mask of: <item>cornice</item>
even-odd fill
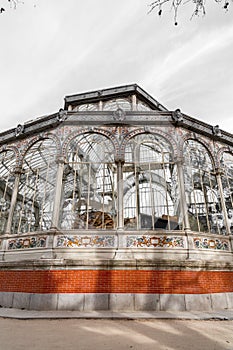
[[[107,126],[127,125],[142,126],[168,126],[181,127],[184,129],[209,137],[210,139],[219,141],[227,144],[233,146],[233,134],[229,133],[218,128],[218,133],[216,133],[216,127],[196,119],[182,113],[182,118],[178,119],[174,119],[174,111],[145,111],[141,112],[133,111],[124,111],[124,118],[118,119],[117,120],[115,111],[99,111],[77,112],[65,112],[65,118],[61,116],[61,112],[42,117],[15,127],[0,134],[0,145],[17,140],[27,138],[27,137],[44,131],[48,131],[61,125],[73,125],[86,126],[90,125]]]

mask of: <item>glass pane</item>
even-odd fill
[[[119,98],[120,99],[115,99],[105,102],[103,108],[104,111],[108,111],[112,110],[113,111],[118,109],[119,108],[120,108],[126,111],[130,111],[131,109],[131,101],[127,99]]]
[[[144,134],[131,139],[126,148],[126,162],[123,168],[124,191],[124,223],[126,229],[142,229],[175,230],[179,229],[183,226],[180,217],[179,194],[176,164],[172,160],[172,150],[170,145],[165,139],[158,135]]]
[[[222,180],[223,192],[225,201],[226,209],[227,209],[228,223],[232,234],[233,232],[233,157],[232,153],[224,152],[221,159],[221,168],[223,171]]]
[[[13,191],[15,179],[14,173],[16,160],[15,159],[15,155],[13,151],[9,150],[5,151],[0,153],[0,233],[4,233],[6,227],[10,206],[12,193]]]
[[[206,148],[199,142],[192,140],[185,141],[184,150],[184,156],[185,160],[184,173],[186,196],[188,205],[190,226],[193,231],[205,232],[209,232],[221,234],[225,233],[226,229],[221,204],[218,186],[211,158]]]
[[[56,159],[56,145],[52,140],[46,139],[35,143],[28,151],[23,162],[23,170],[21,175],[17,200],[12,225],[12,232],[26,232],[46,230],[50,229],[51,223],[54,199],[54,194],[56,182],[57,165],[55,161]]]
[[[66,229],[111,229],[115,227],[116,223],[116,180],[116,167],[114,164],[114,151],[112,142],[104,136],[97,134],[87,134],[79,136],[70,142],[68,151],[63,183],[63,194],[62,207],[61,228]]]

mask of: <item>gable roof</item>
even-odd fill
[[[189,116],[181,112],[181,119],[177,118],[178,109],[175,111],[170,111],[151,96],[137,84],[132,84],[110,88],[72,95],[65,96],[65,110],[61,108],[55,113],[37,118],[18,125],[15,127],[0,133],[0,146],[8,142],[27,137],[30,135],[37,134],[58,126],[62,123],[72,123],[76,121],[81,125],[93,125],[93,120],[95,125],[101,122],[100,116],[103,118],[102,125],[107,118],[108,124],[116,121],[116,115],[115,104],[110,106],[115,108],[92,110],[79,109],[82,105],[94,104],[98,105],[98,102],[103,101],[106,105],[114,100],[129,99],[135,96],[138,103],[142,103],[148,106],[148,109],[130,110],[124,110],[128,124],[153,125],[167,125],[167,123],[177,126],[178,124],[184,128],[195,133],[204,135],[213,139],[217,139],[233,147],[233,134],[219,129],[219,126],[213,126],[202,121]],[[116,123],[125,123],[125,120],[121,121],[120,120]],[[129,102],[133,103],[133,99]],[[74,108],[77,105],[78,109]],[[98,119],[96,117],[98,113]],[[69,106],[73,107],[70,109]]]
[[[139,86],[136,84],[127,85],[116,87],[104,89],[72,95],[70,95],[65,97],[65,102],[64,109],[67,110],[69,105],[74,106],[83,104],[109,100],[113,98],[126,97],[130,96],[135,95],[141,100],[149,106],[152,110],[167,111],[167,108],[160,103]]]

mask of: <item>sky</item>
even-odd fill
[[[227,13],[223,9],[223,4],[218,4],[211,0],[206,0],[206,16],[190,19],[193,11],[191,1],[181,7],[178,16],[178,26],[174,26],[173,15],[169,4],[164,9],[160,19],[156,10],[147,15],[149,0],[26,0],[18,5],[16,10],[8,8],[7,0],[0,0],[0,5],[9,9],[0,15],[0,108],[1,112],[0,127],[1,132],[38,117],[54,113],[64,106],[64,97],[72,94],[128,84],[136,83],[171,111],[179,107],[183,113],[213,125],[219,125],[221,129],[233,133],[233,2]]]

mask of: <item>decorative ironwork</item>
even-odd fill
[[[24,125],[18,124],[15,130],[15,136],[17,137],[21,135],[22,133],[23,135],[24,129]]]
[[[67,111],[66,111],[62,109],[60,109],[58,114],[57,116],[57,120],[58,122],[62,122],[66,120],[67,118]]]
[[[172,119],[177,123],[182,122],[183,120],[183,116],[180,110],[181,109],[177,109],[173,112],[172,113]]]
[[[220,131],[219,125],[213,126],[213,129],[212,130],[214,135],[220,137],[222,136],[221,129]]]
[[[115,111],[114,112],[114,120],[119,121],[124,121],[126,117],[125,111],[121,108],[119,108]]]

